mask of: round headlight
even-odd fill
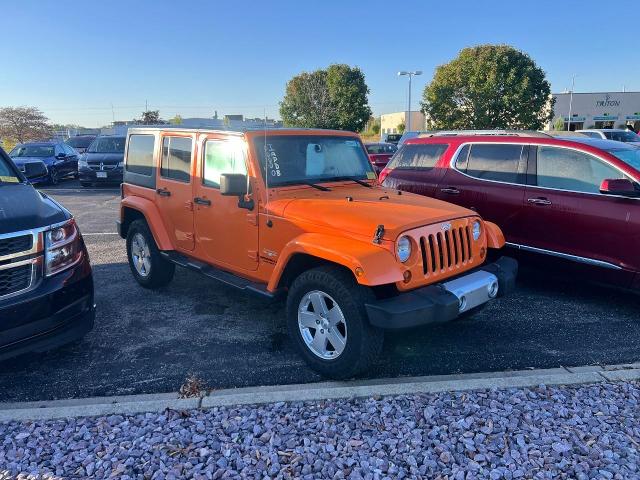
[[[476,241],[480,238],[481,232],[481,223],[478,221],[473,222],[472,231],[474,241]]]
[[[397,255],[400,261],[404,263],[408,260],[411,254],[411,241],[407,236],[403,236],[398,240],[397,245]]]

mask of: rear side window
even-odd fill
[[[448,147],[448,144],[409,144],[403,146],[396,154],[389,163],[388,168],[393,169],[433,169]]]
[[[164,137],[162,147],[161,176],[167,178],[187,183],[190,181],[190,177],[192,154],[192,139],[188,137]]]
[[[470,148],[466,162],[459,155],[456,167],[471,176],[479,179],[497,181],[511,183],[521,183],[521,175],[518,173],[524,160],[524,156],[528,150],[522,145],[512,144],[474,144]],[[463,169],[464,165],[467,169]]]
[[[153,159],[155,139],[154,135],[146,135],[134,134],[129,137],[128,151],[126,165],[126,170],[133,173],[146,176],[152,176],[154,169],[154,163]]]

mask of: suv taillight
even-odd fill
[[[385,167],[380,173],[378,177],[379,184],[382,184],[391,171],[392,170],[387,167]]]

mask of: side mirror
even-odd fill
[[[48,172],[46,165],[42,162],[31,162],[23,164],[25,169],[24,174],[27,179],[31,179],[46,176]]]
[[[247,176],[243,174],[234,174],[228,173],[226,174],[221,174],[220,179],[220,191],[221,195],[228,196],[239,196],[247,194]]]
[[[640,196],[640,191],[633,182],[627,179],[604,179],[600,187],[600,192],[603,194],[615,195],[635,198]]]

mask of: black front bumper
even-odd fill
[[[0,360],[31,352],[44,352],[81,338],[93,328],[95,318],[94,289],[92,273],[87,254],[85,250],[84,258],[78,265],[51,277],[42,279],[36,288],[21,295],[0,302]]]
[[[80,182],[85,183],[116,183],[120,184],[123,180],[123,172],[122,168],[118,168],[111,170],[99,171],[93,170],[89,168],[80,168],[79,171],[79,176]],[[98,177],[98,173],[105,174],[107,176],[102,178]]]
[[[366,304],[366,308],[370,323],[374,326],[386,329],[398,329],[409,328],[434,323],[446,322],[456,319],[459,315],[459,299],[440,284],[436,284],[420,288],[389,298]],[[483,265],[477,269],[491,273],[497,277],[499,286],[498,297],[504,296],[514,291],[518,268],[517,260],[507,257],[502,257],[494,263]],[[468,275],[472,271],[468,271],[462,275]]]

